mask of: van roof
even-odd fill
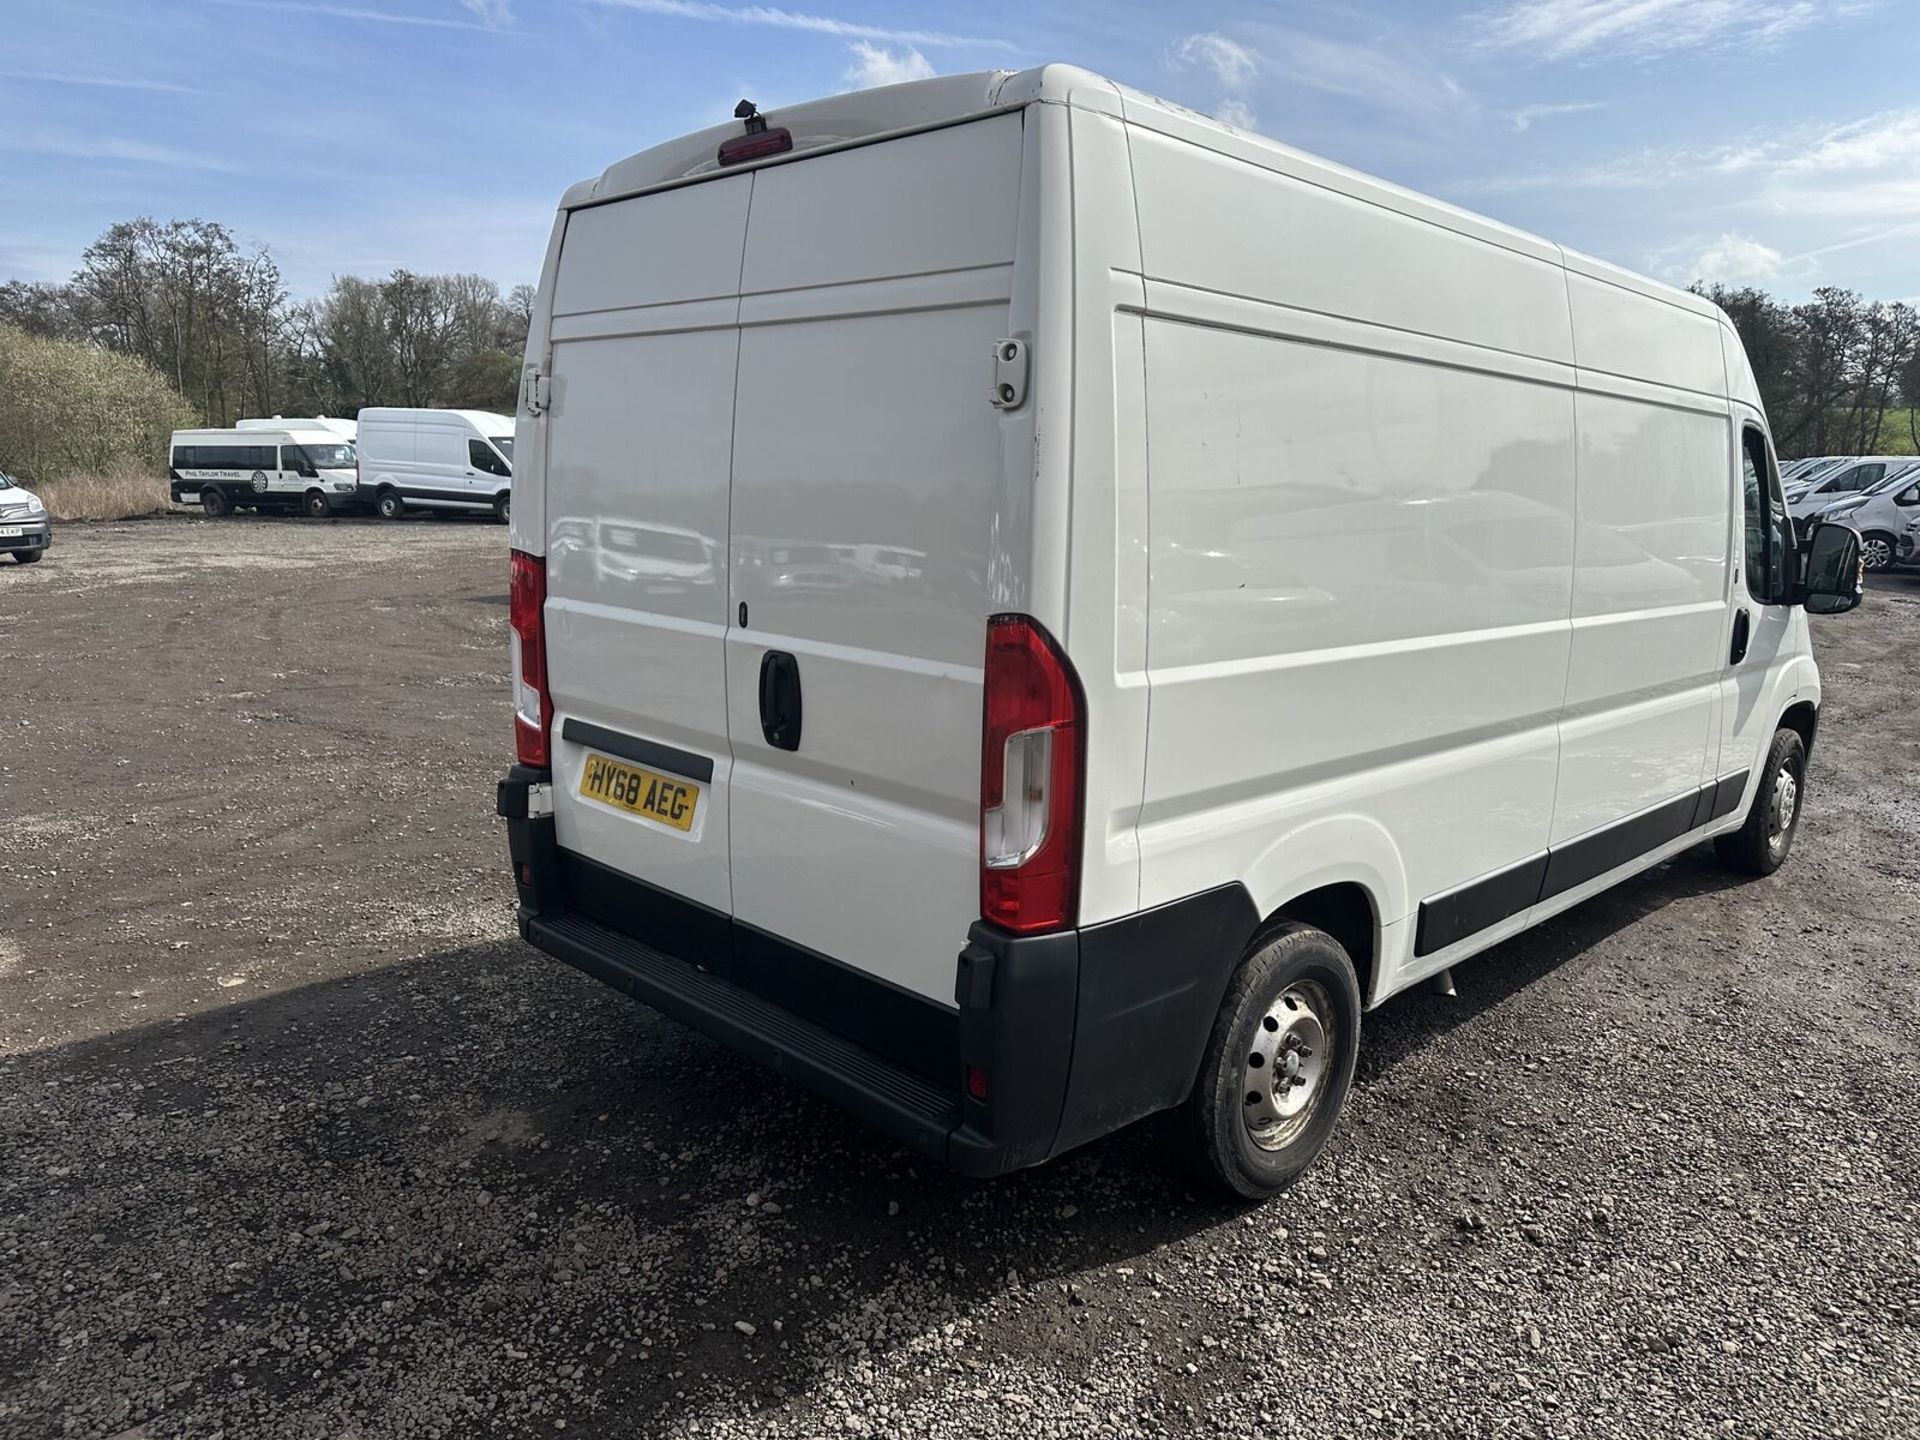
[[[433,407],[365,407],[358,412],[359,423],[431,420],[440,417],[451,417],[467,423],[489,436],[512,432],[514,424],[512,417],[493,412]]]
[[[1574,251],[1504,223],[1224,123],[1070,65],[1053,63],[1021,71],[995,70],[926,79],[818,99],[765,112],[766,123],[792,131],[792,151],[720,170],[717,153],[722,142],[744,134],[743,122],[735,119],[645,149],[570,187],[560,208],[570,210],[706,178],[789,162],[815,154],[1048,102],[1115,116],[1449,229],[1564,265],[1570,270],[1727,322],[1719,308],[1702,297]]]
[[[283,440],[295,443],[339,444],[348,439],[339,432],[300,425],[277,427],[256,424],[245,428],[203,428],[173,431],[171,439],[173,444],[228,440],[257,444],[271,443]]]

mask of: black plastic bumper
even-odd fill
[[[968,1175],[991,1176],[1037,1163],[1184,1099],[1192,1083],[1228,978],[1259,920],[1243,887],[1230,885],[1106,924],[1050,935],[1016,936],[976,922],[956,963],[955,1011],[559,849],[551,814],[530,814],[529,789],[548,782],[547,772],[516,767],[498,787],[497,812],[507,819],[522,934],[529,943],[813,1090],[909,1147]],[[968,1090],[969,1073],[984,1081],[984,1098]]]

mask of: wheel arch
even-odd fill
[[[1806,752],[1811,756],[1818,725],[1818,707],[1812,700],[1800,699],[1789,705],[1782,714],[1776,727],[1794,730],[1800,735]]]

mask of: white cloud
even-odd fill
[[[1877,169],[1900,165],[1920,165],[1920,109],[1884,113],[1831,129],[1790,160],[1788,167],[1797,171],[1822,172]]]
[[[705,22],[796,30],[848,39],[910,45],[1012,48],[1005,40],[964,36],[946,32],[882,27],[859,22],[762,5],[728,6],[704,0],[591,0],[602,6]]]
[[[866,89],[935,77],[935,69],[919,50],[910,46],[897,53],[865,41],[857,41],[852,47],[856,62],[846,73],[846,82],[854,89]]]
[[[471,13],[482,23],[491,28],[500,28],[509,25],[513,19],[510,0],[459,0],[463,7]]]
[[[30,70],[0,71],[0,79],[55,85],[108,88],[184,94],[205,94],[210,92],[185,86],[145,78],[86,75],[63,72]]]
[[[227,172],[241,168],[220,156],[113,135],[88,135],[46,128],[30,128],[23,131],[0,132],[0,151],[51,155],[75,159]]]
[[[1786,257],[1778,250],[1750,237],[1725,232],[1705,247],[1692,261],[1687,278],[1722,284],[1753,284],[1775,278],[1786,263]]]
[[[1239,98],[1228,98],[1215,108],[1213,117],[1239,130],[1256,131],[1258,127],[1257,117],[1249,104]]]
[[[306,0],[210,0],[210,2],[231,7],[279,13],[309,14],[377,23],[441,29],[487,31],[494,27],[463,20],[433,16],[391,12],[352,6],[310,2]]]
[[[1372,106],[1430,118],[1468,108],[1473,102],[1458,84],[1435,68],[1429,56],[1405,53],[1387,45],[1331,40],[1278,26],[1261,26],[1258,56],[1264,70],[1291,82]]]
[[[1515,132],[1525,132],[1535,123],[1540,120],[1596,111],[1606,108],[1604,102],[1586,101],[1526,105],[1512,112],[1509,118]]]
[[[1723,44],[1750,48],[1771,44],[1788,35],[1871,8],[1875,0],[1511,0],[1479,18],[1483,39],[1493,47],[1526,51],[1549,61],[1613,53],[1643,58]]]
[[[1203,65],[1211,69],[1222,88],[1234,92],[1243,91],[1251,85],[1259,68],[1258,57],[1245,46],[1216,32],[1204,32],[1187,36],[1176,48],[1175,54],[1183,63]]]

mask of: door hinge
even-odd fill
[[[536,416],[546,413],[550,402],[550,378],[536,367],[530,366],[525,369],[523,377],[523,406],[528,414]]]
[[[993,406],[1005,410],[1018,409],[1025,401],[1028,376],[1028,349],[1026,343],[1018,339],[1004,338],[994,343],[994,373],[990,401]]]

